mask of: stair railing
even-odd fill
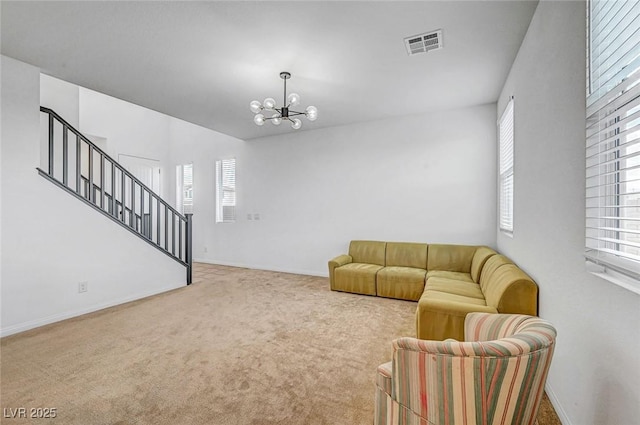
[[[51,109],[40,106],[40,111],[47,116],[48,167],[46,171],[38,168],[39,174],[108,217],[186,267],[188,285],[192,283],[192,214],[181,214],[137,178]]]

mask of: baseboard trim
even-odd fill
[[[247,268],[249,269],[270,271],[303,275],[323,277],[328,277],[328,272],[321,272],[305,270],[284,268],[250,264],[222,261],[201,258],[193,259],[194,262],[196,262],[234,267]]]
[[[550,401],[560,421],[563,425],[572,425],[572,422],[570,421],[566,412],[562,407],[561,403],[549,384],[550,383],[546,383],[545,390]]]
[[[149,297],[180,288],[186,286],[182,282],[181,284],[168,286],[150,291],[142,292],[118,299],[94,305],[84,308],[76,310],[53,315],[0,329],[0,337],[3,337],[26,331],[50,324],[58,322],[119,305]]]

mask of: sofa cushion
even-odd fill
[[[384,268],[377,273],[377,296],[417,301],[423,293],[426,270],[418,268],[393,266]]]
[[[477,247],[473,246],[457,245],[452,245],[430,244],[428,250],[428,255],[427,270],[441,270],[468,273],[470,273],[472,260]]]
[[[470,273],[456,272],[451,271],[435,270],[429,270],[426,275],[427,279],[432,278],[438,278],[470,282],[474,282],[472,278]]]
[[[424,297],[425,299],[436,300],[459,303],[470,304],[480,306],[486,306],[487,304],[484,298],[479,298],[448,292],[444,292],[433,290],[426,290],[422,296],[421,301]]]
[[[466,315],[471,312],[484,312],[495,313],[498,311],[493,307],[482,305],[482,301],[474,299],[470,297],[464,297],[443,293],[436,291],[425,291],[418,303],[418,307],[416,311],[416,330],[417,338],[427,340],[444,340],[450,338],[460,340],[464,340],[464,323]],[[462,300],[472,301],[466,302]]]
[[[471,267],[471,276],[474,282],[478,283],[480,279],[481,272],[488,259],[498,253],[492,249],[485,246],[480,246],[482,247],[478,247],[473,257]]]
[[[459,281],[443,278],[433,277],[428,279],[425,287],[425,291],[434,291],[443,292],[485,300],[485,296],[477,283],[465,281]]]
[[[374,241],[361,241],[355,240],[350,243],[349,251],[354,263],[374,264],[384,266],[385,264],[385,252],[386,242]]]
[[[487,304],[496,308],[501,313],[522,314],[535,316],[537,313],[537,286],[528,275],[514,264],[505,264],[495,270],[490,279],[485,285],[483,290]]]
[[[334,269],[334,289],[338,291],[342,291],[370,295],[376,295],[376,273],[384,267],[374,264],[350,263]]]
[[[420,243],[400,243],[388,242],[386,246],[385,263],[386,266],[396,266],[417,268],[422,269],[426,269],[427,265],[427,253],[428,245]]]

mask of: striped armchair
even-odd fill
[[[413,338],[401,338],[393,341],[394,352],[392,361],[378,367],[376,394],[375,425],[424,425],[465,424],[534,425],[555,345],[556,331],[550,323],[539,318],[525,315],[478,313],[469,313],[465,320],[465,343],[453,340],[437,341],[420,340]]]

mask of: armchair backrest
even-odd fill
[[[465,321],[465,336],[471,340],[460,342],[452,340],[440,341],[429,341],[412,338],[401,338],[393,341],[394,353],[392,367],[392,399],[411,411],[413,416],[423,418],[430,424],[466,423],[471,424],[534,424],[542,396],[555,345],[556,331],[551,324],[539,318],[530,316],[481,313],[469,313]]]

